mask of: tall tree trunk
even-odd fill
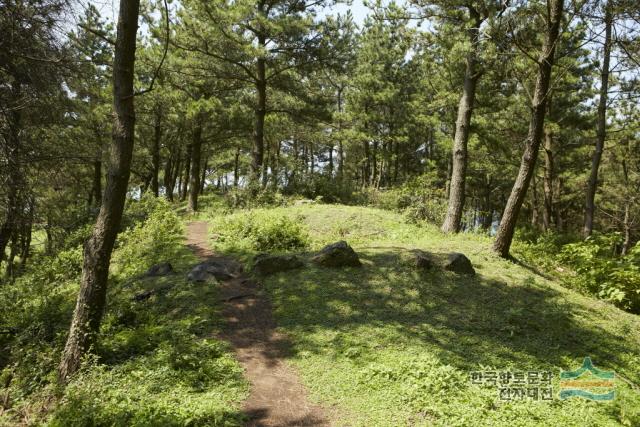
[[[627,200],[625,203],[624,215],[623,224],[623,233],[624,239],[621,252],[622,255],[627,255],[630,250],[632,245],[631,234],[631,224],[630,217],[631,203]]]
[[[79,369],[82,357],[94,342],[98,332],[106,303],[107,281],[111,255],[121,220],[127,191],[134,140],[135,115],[133,86],[137,28],[138,24],[139,0],[120,0],[113,68],[113,101],[115,116],[108,174],[101,208],[91,235],[84,246],[84,259],[79,293],[70,329],[59,370],[59,378],[65,383]]]
[[[378,179],[378,140],[374,139],[372,148],[371,153],[371,169],[372,173],[371,180],[371,185],[377,187]]]
[[[208,170],[208,160],[205,158],[202,169],[200,181],[200,187],[199,194],[204,194],[205,187],[206,183],[206,178]]]
[[[35,213],[35,203],[34,198],[31,194],[27,199],[26,208],[26,213],[21,235],[20,262],[20,271],[24,270],[31,252],[31,245],[33,225],[33,221]]]
[[[583,234],[586,237],[592,234],[595,209],[595,196],[597,188],[598,175],[599,167],[604,147],[606,135],[606,118],[608,98],[609,74],[613,17],[611,3],[612,0],[609,0],[605,6],[605,15],[604,19],[605,27],[605,38],[604,42],[598,110],[596,143],[592,159],[591,169],[586,188],[585,214]]]
[[[239,183],[239,168],[240,148],[236,146],[236,149],[234,157],[234,188],[237,188]]]
[[[254,128],[251,170],[252,174],[251,181],[256,184],[260,181],[263,166],[264,148],[264,126],[266,113],[267,91],[266,68],[266,62],[265,57],[261,56],[257,58],[257,69],[255,85],[256,89],[257,103],[255,110],[255,121]],[[262,34],[258,38],[258,44],[261,49],[266,49],[266,39]],[[263,187],[266,183],[264,181],[261,184]]]
[[[192,145],[190,142],[187,146],[187,150],[185,158],[185,163],[184,174],[181,178],[181,182],[180,195],[180,201],[184,201],[186,199],[191,168],[192,149]]]
[[[96,159],[93,163],[93,175],[92,194],[92,198],[95,204],[94,207],[98,207],[102,200],[102,163],[101,159]]]
[[[544,144],[544,160],[545,160],[543,189],[544,193],[543,227],[545,231],[550,231],[553,215],[553,179],[554,169],[553,146],[553,132],[549,129],[545,127]]]
[[[480,26],[482,21],[478,13],[473,8],[469,8],[473,26],[468,31],[468,35],[471,45],[471,49],[467,55],[463,91],[458,108],[452,155],[452,169],[447,213],[441,229],[446,233],[456,233],[460,231],[461,221],[465,198],[465,187],[467,164],[467,149],[471,119],[475,102],[476,87],[480,76],[478,68],[478,47],[480,40]]]
[[[161,122],[162,118],[162,113],[159,105],[155,107],[154,116],[154,133],[152,149],[152,165],[151,190],[156,198],[159,196],[159,181],[160,159],[160,146],[162,134]]]
[[[198,198],[200,187],[200,168],[202,144],[202,118],[198,115],[193,133],[193,137],[191,147],[191,161],[190,159],[191,168],[189,182],[189,194],[187,211],[191,212],[196,212],[198,207]]]
[[[490,175],[487,175],[484,191],[482,221],[482,226],[481,224],[483,230],[489,230],[492,224],[493,220],[493,207],[491,202],[492,186],[492,180]]]
[[[531,187],[532,191],[531,196],[531,224],[534,228],[538,228],[539,220],[539,213],[538,209],[539,201],[538,203],[537,181],[535,171],[534,172],[531,181]]]
[[[12,97],[16,105],[9,113],[8,131],[5,137],[5,143],[3,147],[5,151],[4,156],[6,160],[7,181],[6,182],[7,193],[6,212],[4,220],[0,228],[0,265],[4,259],[6,248],[14,233],[19,219],[20,201],[20,188],[22,185],[22,171],[20,159],[21,152],[20,141],[20,134],[22,127],[22,114],[20,106],[22,93],[22,84],[18,81],[14,81],[11,86]]]
[[[541,54],[537,64],[538,68],[535,90],[531,108],[531,114],[528,135],[518,174],[504,210],[493,247],[494,251],[502,257],[507,258],[521,207],[524,200],[534,171],[542,136],[552,69],[556,45],[559,39],[559,32],[562,19],[564,0],[547,0],[548,15],[546,21],[545,38]]]
[[[363,171],[363,186],[365,187],[371,184],[370,176],[370,162],[369,145],[369,141],[365,140],[363,143],[364,154]]]
[[[179,170],[176,163],[175,156],[176,155],[173,149],[170,155],[165,162],[164,173],[163,182],[164,180],[165,195],[166,199],[171,202],[174,200],[173,195],[175,184],[176,179],[174,170]]]

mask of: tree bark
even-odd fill
[[[161,121],[162,119],[162,113],[159,105],[155,107],[154,116],[154,133],[152,149],[152,167],[151,190],[156,198],[159,196],[159,181],[160,159],[160,146],[162,135]]]
[[[605,27],[605,36],[603,54],[603,62],[601,72],[601,80],[598,109],[597,130],[595,149],[592,158],[591,169],[586,188],[585,215],[583,231],[583,235],[586,237],[590,236],[593,230],[593,226],[595,209],[595,196],[597,189],[598,173],[605,142],[606,134],[606,118],[608,98],[609,75],[612,31],[613,18],[611,0],[609,0],[605,7],[605,15],[604,19]]]
[[[208,160],[205,158],[202,169],[201,173],[200,182],[200,186],[199,193],[200,195],[204,194],[205,187],[206,183],[206,178],[208,170]],[[205,156],[206,158],[206,153]]]
[[[202,120],[199,115],[196,120],[191,147],[191,161],[190,159],[191,168],[189,182],[189,194],[187,210],[190,212],[196,212],[198,208],[198,198],[200,186],[200,167],[201,159],[202,137]]]
[[[252,174],[251,179],[255,184],[260,181],[263,167],[264,147],[264,126],[266,114],[267,91],[266,68],[266,60],[263,56],[257,57],[257,69],[255,85],[256,89],[257,102],[255,110],[255,121],[254,128],[251,170]],[[261,49],[266,49],[266,38],[262,35],[258,35],[258,44]],[[266,184],[263,180],[261,186]]]
[[[106,304],[106,297],[108,273],[111,255],[121,221],[127,192],[134,141],[135,112],[133,87],[136,43],[136,35],[138,26],[139,0],[120,0],[113,68],[113,105],[115,114],[111,147],[109,171],[101,207],[91,235],[85,244],[83,266],[79,293],[69,333],[59,368],[59,378],[64,383],[79,369],[83,356],[90,348],[95,341]]]
[[[239,166],[240,148],[236,146],[236,149],[234,157],[234,188],[237,188],[239,183]]]
[[[187,146],[187,150],[185,158],[185,163],[184,174],[181,178],[180,201],[184,201],[187,196],[188,185],[191,167],[192,149],[192,145],[190,142]]]
[[[441,229],[446,233],[456,233],[460,231],[461,221],[465,198],[465,187],[467,164],[467,148],[469,136],[471,119],[474,107],[476,89],[480,74],[478,69],[478,47],[480,40],[480,26],[482,22],[481,17],[473,8],[469,8],[470,13],[473,23],[472,27],[468,31],[469,40],[472,46],[467,56],[463,92],[459,102],[452,154],[452,170],[449,191],[449,197],[447,213]]]
[[[0,265],[4,259],[6,248],[14,233],[19,218],[20,202],[20,193],[19,189],[22,185],[22,177],[20,157],[21,153],[20,134],[22,127],[22,112],[19,107],[15,107],[8,113],[8,131],[5,137],[5,142],[4,146],[6,162],[7,178],[6,184],[7,188],[7,205],[5,218],[0,229]],[[16,105],[20,105],[20,99],[22,95],[22,84],[17,80],[12,83],[11,87],[12,97]]]
[[[545,231],[550,231],[551,229],[553,214],[553,179],[554,169],[553,146],[553,132],[547,128],[545,129],[544,142],[544,158],[545,162],[543,187],[544,195],[543,226]]]
[[[531,226],[538,229],[539,219],[538,202],[537,181],[535,171],[534,172],[531,181],[531,187],[532,191],[531,196]]]
[[[549,14],[546,19],[545,39],[539,60],[535,90],[531,108],[531,114],[528,135],[518,174],[503,213],[494,244],[493,249],[499,256],[507,258],[521,207],[524,200],[534,171],[542,136],[547,103],[556,46],[559,39],[559,33],[563,12],[564,0],[547,0],[547,9]]]

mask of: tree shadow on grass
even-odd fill
[[[586,308],[578,301],[569,302],[567,295],[529,278],[520,283],[508,284],[480,274],[473,277],[438,271],[418,272],[407,263],[403,250],[381,248],[360,253],[365,265],[361,268],[333,269],[320,269],[314,266],[269,278],[264,282],[274,297],[278,323],[286,329],[297,329],[306,333],[296,334],[296,349],[315,352],[326,351],[325,345],[308,338],[310,332],[329,330],[358,335],[361,326],[381,328],[391,332],[392,339],[379,345],[392,345],[394,339],[426,346],[438,355],[442,361],[465,370],[475,370],[481,365],[500,369],[510,367],[521,370],[551,368],[589,355],[598,366],[614,369],[637,383],[640,378],[639,373],[629,366],[623,355],[631,353],[638,356],[640,349],[624,337],[604,328],[602,324],[585,325],[578,314]],[[362,345],[371,345],[365,341],[372,337],[362,336]]]

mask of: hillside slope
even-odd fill
[[[433,227],[407,224],[399,214],[371,208],[313,204],[268,210],[270,214],[288,216],[307,226],[314,251],[329,242],[344,239],[354,247],[364,264],[362,268],[324,269],[313,266],[268,277],[262,282],[273,301],[277,323],[292,340],[295,350],[292,359],[314,399],[323,404],[335,406],[343,416],[335,421],[339,425],[385,426],[410,425],[640,425],[640,394],[633,384],[640,384],[640,318],[612,306],[564,288],[522,265],[500,259],[490,253],[490,238],[473,234],[446,236]],[[472,371],[552,371],[554,400],[546,403],[529,398],[519,401],[500,401],[497,386],[471,384],[469,377]],[[611,402],[596,402],[580,399],[558,400],[558,371],[577,369],[588,355],[599,368],[616,371],[616,398]],[[446,272],[420,272],[411,264],[411,247],[436,252],[461,251],[470,258],[478,273],[473,278]],[[214,246],[218,214],[212,216]],[[237,254],[249,260],[251,250]]]

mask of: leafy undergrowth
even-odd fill
[[[186,272],[197,260],[182,244],[182,224],[171,206],[159,200],[144,200],[127,209],[128,230],[121,234],[113,258],[107,310],[94,356],[86,360],[82,370],[63,391],[56,385],[56,371],[77,293],[81,259],[80,247],[67,250],[2,290],[0,302],[7,310],[0,317],[1,322],[19,331],[15,336],[0,336],[2,385],[9,384],[0,394],[3,399],[7,395],[9,408],[0,415],[0,425],[15,424],[65,426],[182,426],[186,425],[219,426],[241,425],[242,419],[238,405],[246,395],[247,385],[239,365],[226,344],[212,337],[221,324],[216,307],[217,289],[211,284],[194,284],[186,281]],[[145,277],[141,274],[152,264],[170,260],[176,273],[163,277]],[[136,302],[134,296],[150,291],[150,297]]]
[[[329,205],[306,205],[272,209],[271,215],[285,215],[304,223],[310,235],[312,248],[344,238],[361,254],[363,268],[323,269],[311,266],[269,277],[263,281],[274,303],[275,314],[280,328],[290,336],[295,351],[292,359],[314,399],[345,414],[336,420],[337,425],[384,426],[413,425],[471,425],[504,426],[564,425],[569,426],[640,425],[640,392],[634,384],[640,384],[640,319],[611,305],[567,289],[524,266],[497,258],[490,251],[491,239],[478,235],[445,236],[431,226],[419,227],[405,223],[400,215],[378,209]],[[497,388],[470,384],[470,371],[553,371],[554,398],[551,402],[519,401],[506,402],[499,400]],[[616,397],[612,402],[596,402],[575,398],[561,401],[558,397],[558,376],[560,369],[576,370],[588,355],[597,367],[617,372]],[[411,265],[410,247],[437,252],[460,251],[472,260],[478,274],[472,278],[445,272],[419,272]]]

